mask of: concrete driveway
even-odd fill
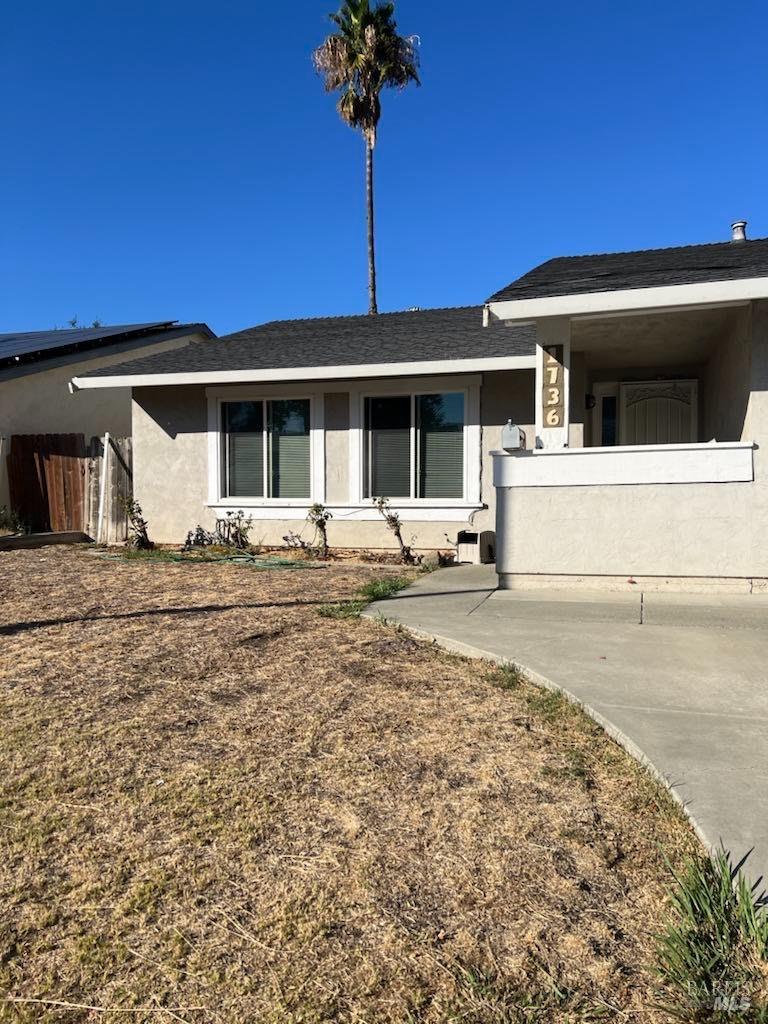
[[[393,598],[371,606],[368,615],[382,614],[456,652],[517,662],[536,680],[563,689],[585,704],[600,722],[635,755],[646,759],[682,799],[702,839],[712,847],[722,842],[736,859],[754,847],[748,866],[749,875],[768,874],[768,597],[742,595],[712,596],[539,590],[499,592],[493,566],[463,566],[434,572]]]

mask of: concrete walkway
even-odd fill
[[[768,597],[740,595],[717,596],[561,591],[497,591],[493,566],[463,566],[434,572],[391,599],[371,605],[366,614],[381,614],[460,653],[516,662],[537,681],[561,688],[587,706],[599,721],[635,755],[645,758],[684,802],[701,837],[712,847],[721,841],[737,858],[754,846],[748,866],[750,875],[768,874]]]

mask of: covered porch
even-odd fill
[[[534,436],[525,448],[495,452],[497,568],[501,588],[576,585],[630,590],[638,584],[672,590],[724,589],[750,592],[767,588],[768,563],[763,536],[768,517],[768,488],[759,445],[767,426],[765,391],[768,311],[766,301],[744,300],[634,309],[590,310],[536,318],[537,351]],[[519,323],[514,308],[499,309],[504,324]],[[503,308],[526,303],[500,303]]]

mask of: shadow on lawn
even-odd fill
[[[63,625],[92,622],[129,620],[156,616],[198,614],[243,609],[294,608],[327,605],[328,598],[316,600],[299,600],[279,602],[265,602],[221,604],[208,604],[197,606],[165,607],[92,615],[88,614],[67,616],[57,618],[33,620],[8,624],[0,626],[0,636],[12,636],[30,631]],[[446,596],[440,592],[433,594],[418,593],[414,594],[401,593],[387,598],[387,600],[402,600],[407,599]],[[478,588],[472,588],[462,591],[450,591],[451,595],[465,593],[476,593]]]

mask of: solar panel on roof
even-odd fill
[[[0,334],[0,361],[6,361],[14,358],[46,351],[51,351],[84,343],[116,338],[122,335],[131,335],[142,331],[174,325],[177,321],[162,321],[139,324],[108,326],[93,328],[78,328],[36,332],[8,333]]]

